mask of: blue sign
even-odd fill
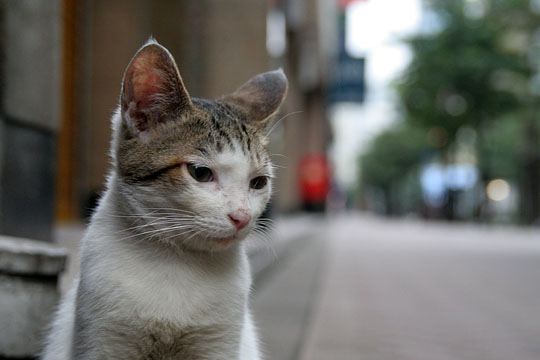
[[[341,53],[334,67],[330,77],[330,82],[328,98],[329,102],[333,103],[342,102],[349,102],[362,103],[365,98],[365,58],[355,58],[351,57],[345,53]]]

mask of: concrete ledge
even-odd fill
[[[0,273],[4,273],[16,275],[56,276],[64,269],[66,261],[67,253],[64,249],[52,244],[33,240],[4,236],[0,236]]]
[[[41,349],[43,335],[59,299],[58,284],[58,277],[65,267],[67,255],[64,250],[50,243],[4,236],[0,236],[0,359],[34,359]]]

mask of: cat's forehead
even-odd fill
[[[221,171],[230,171],[244,174],[252,172],[254,168],[258,165],[255,159],[248,154],[240,150],[238,146],[233,146],[232,148],[228,148],[221,152],[215,153],[208,159],[213,167]]]
[[[185,161],[209,167],[220,173],[234,173],[241,177],[247,175],[251,176],[254,174],[272,176],[272,165],[269,157],[267,153],[261,153],[257,154],[244,151],[237,140],[232,140],[232,146],[225,146],[220,152],[214,149],[202,152],[197,150],[191,154],[184,158]]]
[[[238,111],[226,103],[195,98],[193,101],[198,110],[193,119],[196,122],[203,122],[200,130],[205,134],[199,138],[203,141],[199,143],[199,147],[205,148],[211,152],[224,153],[233,153],[240,151],[247,155],[253,155],[259,158],[264,151],[263,137],[259,128],[251,126],[243,113]]]

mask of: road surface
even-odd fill
[[[252,302],[256,320],[259,326],[267,359],[334,360],[536,360],[540,359],[540,230],[435,223],[431,224],[410,220],[388,220],[355,214],[316,220],[312,225],[312,235],[299,240],[271,269],[257,280]]]

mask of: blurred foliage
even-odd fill
[[[383,194],[385,213],[390,214],[412,210],[409,205],[415,203],[421,197],[417,173],[422,158],[428,157],[432,149],[428,143],[426,131],[403,124],[404,125],[384,131],[372,141],[367,152],[360,158],[360,176],[362,188],[377,189]]]
[[[466,125],[478,128],[482,123],[490,121],[501,114],[514,110],[521,105],[520,101],[526,90],[530,70],[525,56],[506,44],[508,35],[508,28],[488,11],[484,17],[467,17],[465,2],[460,0],[452,1],[432,1],[432,9],[438,16],[438,20],[443,28],[439,31],[419,35],[408,40],[414,54],[411,64],[406,71],[399,87],[399,92],[403,101],[406,121],[428,128],[439,127],[446,131],[450,140],[447,145],[451,144],[459,128]]]
[[[502,117],[491,122],[490,126],[483,131],[483,140],[479,145],[477,151],[478,153],[480,172],[485,175],[488,179],[502,178],[518,183],[520,175],[519,166],[522,149],[521,142],[522,135],[524,131],[522,122],[514,114]]]
[[[472,128],[476,136],[472,151],[480,172],[482,183],[494,178],[504,178],[519,184],[521,196],[522,217],[525,222],[532,222],[540,216],[540,148],[538,132],[539,117],[535,112],[540,103],[540,0],[430,0],[425,2],[431,23],[419,34],[406,40],[412,51],[412,60],[396,87],[402,102],[404,123],[397,128],[385,131],[374,140],[365,155],[361,159],[362,185],[381,188],[387,195],[407,181],[406,177],[433,153],[438,151],[443,162],[450,163],[458,160],[457,155],[460,145],[457,138],[461,128]]]
[[[388,129],[375,138],[369,147],[369,151],[361,157],[361,178],[363,184],[379,187],[385,189],[391,187],[393,183],[400,180],[406,174],[419,164],[422,156],[427,154],[429,148],[425,132],[422,130],[408,126],[399,126],[401,127]]]

